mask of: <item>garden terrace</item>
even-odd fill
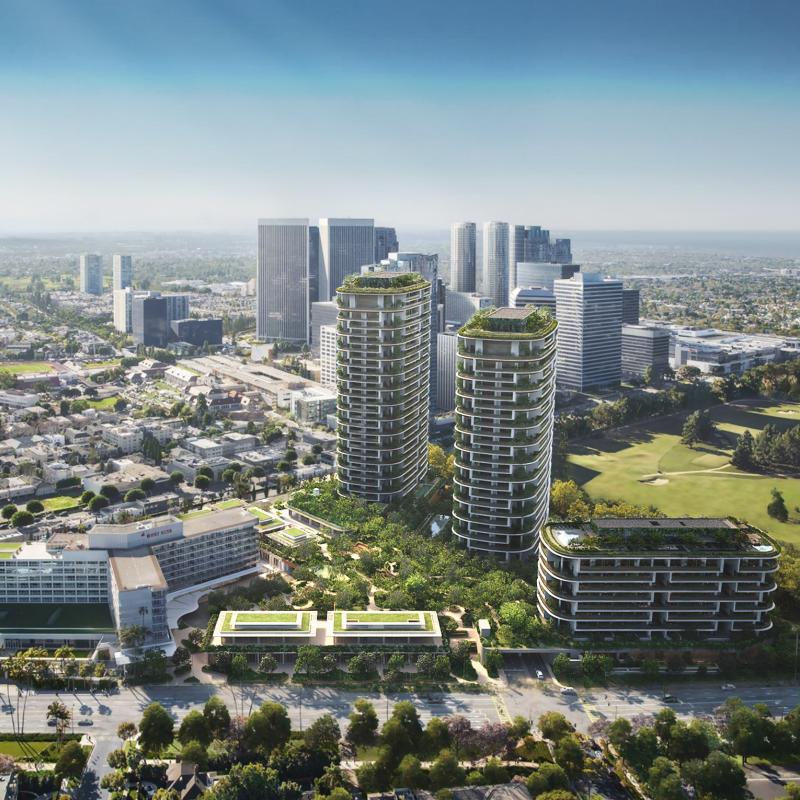
[[[643,552],[662,553],[676,556],[685,553],[701,556],[715,554],[733,555],[751,553],[760,557],[779,552],[778,546],[765,534],[759,530],[730,518],[692,518],[597,519],[587,523],[554,525],[546,532],[550,546],[564,552],[639,553]]]
[[[343,285],[339,290],[345,292],[375,292],[384,293],[393,291],[404,292],[428,287],[429,283],[417,273],[400,273],[389,271],[378,271],[364,275],[352,275],[345,278]]]
[[[368,644],[373,642],[384,643],[395,641],[410,644],[441,644],[442,638],[437,615],[432,611],[347,611],[337,610],[328,613],[328,641],[333,644],[361,643]]]
[[[317,613],[313,611],[222,611],[218,617],[212,640],[214,645],[272,644],[290,643],[300,645],[312,642],[317,632]]]
[[[515,308],[487,309],[475,313],[469,321],[459,330],[459,334],[466,337],[473,336],[484,338],[518,339],[541,338],[554,330],[557,322],[545,311],[529,306],[521,309]]]

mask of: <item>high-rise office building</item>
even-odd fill
[[[219,318],[207,318],[201,319],[193,318],[189,319],[170,320],[170,330],[177,340],[198,347],[206,345],[222,345],[223,333],[223,320]]]
[[[459,292],[445,289],[445,326],[459,327],[467,322],[478,311],[489,307],[493,304],[491,298],[474,293]]]
[[[504,222],[485,222],[483,233],[483,270],[482,293],[492,298],[494,305],[498,307],[504,306],[508,303],[509,283],[509,224]]]
[[[417,274],[386,271],[349,277],[336,293],[339,309],[337,363],[337,472],[341,494],[356,496],[371,502],[389,503],[413,492],[427,473],[427,455],[430,378],[430,283]]]
[[[130,287],[119,290],[114,290],[113,295],[113,318],[115,330],[124,333],[131,333],[133,329],[132,326],[132,306],[134,297],[140,297],[157,296],[158,293],[153,293],[145,291],[137,291]]]
[[[95,254],[82,254],[80,257],[80,291],[85,294],[100,295],[103,293],[103,260],[101,255]]]
[[[530,557],[548,513],[555,393],[556,321],[533,308],[515,309],[506,307],[477,315],[459,331],[456,390],[455,465],[453,508],[453,534],[466,548],[510,560]]]
[[[394,253],[399,251],[399,244],[395,228],[391,227],[374,227],[374,259],[375,263],[379,263],[383,260],[388,258],[390,253]]]
[[[170,337],[170,329],[167,314],[167,302],[165,298],[156,296],[134,296],[132,300],[132,331],[133,337],[137,344],[142,344],[146,346],[166,347]]]
[[[285,340],[295,342],[307,342],[309,334],[309,228],[308,219],[258,219],[257,289],[257,311],[256,320],[257,338],[262,341]]]
[[[320,247],[320,236],[319,227],[311,224],[309,227],[309,303],[313,303],[319,301]]]
[[[337,385],[337,349],[338,351],[336,322],[331,325],[322,325],[319,329],[320,379],[320,383],[327,388],[335,390]]]
[[[519,267],[522,263],[567,264],[571,263],[571,243],[569,239],[557,239],[555,243],[551,243],[550,232],[538,226],[511,225],[509,229],[508,268],[510,290],[519,286],[532,286],[544,284],[531,283],[525,275],[520,273]],[[570,277],[572,273],[567,273],[556,277]]]
[[[622,323],[625,325],[638,325],[640,320],[640,294],[638,289],[623,288],[622,295]]]
[[[451,229],[450,273],[449,288],[454,291],[459,292],[472,293],[476,292],[476,224],[472,222],[461,222],[452,224]]]
[[[539,287],[552,291],[554,280],[569,278],[580,270],[580,265],[574,264],[562,264],[551,262],[533,262],[521,261],[516,266],[516,282],[511,284],[511,288],[524,287]]]
[[[319,301],[311,303],[311,348],[313,353],[319,353],[321,344],[320,329],[323,326],[335,326],[337,321],[338,313],[338,307],[336,301]]]
[[[519,287],[511,291],[509,305],[513,308],[523,308],[528,306],[532,306],[538,308],[547,308],[555,318],[556,310],[556,301],[554,291],[534,286],[527,288]]]
[[[162,295],[153,292],[154,296],[162,296],[166,302],[167,323],[168,325],[174,320],[181,320],[188,319],[190,315],[190,300],[188,295],[182,294],[172,294],[170,293]]]
[[[655,379],[662,376],[669,368],[670,332],[666,329],[648,326],[623,324],[621,335],[621,367],[623,376],[643,378],[648,370]]]
[[[571,279],[554,281],[558,327],[558,385],[566,389],[579,391],[617,385],[621,379],[622,282],[615,279],[605,279],[596,273],[576,273]]]
[[[112,268],[113,272],[112,287],[113,291],[122,290],[132,286],[133,274],[132,256],[126,255],[114,254]]]
[[[326,218],[319,221],[320,241],[320,260],[319,297],[321,301],[335,299],[336,289],[343,284],[345,277],[359,274],[362,266],[374,263],[374,219],[340,218]]]
[[[455,408],[455,391],[457,348],[457,337],[455,331],[436,334],[437,348],[437,378],[435,387],[436,397],[436,406],[440,412],[449,412]]]

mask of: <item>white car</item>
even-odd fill
[[[563,695],[568,695],[577,694],[575,688],[566,686],[560,689],[560,693]]]
[[[721,686],[722,691],[732,691],[736,689],[735,685],[731,683],[726,683]]]
[[[540,670],[536,670],[536,676],[538,680],[544,680],[544,675],[542,671]]]

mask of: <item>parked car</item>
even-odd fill
[[[91,726],[93,725],[93,721],[88,719],[81,719],[77,724],[82,727]]]
[[[673,695],[667,693],[662,696],[662,701],[666,703],[675,703],[679,702],[677,698]]]
[[[736,686],[732,683],[726,683],[721,686],[722,691],[732,691],[736,689]]]
[[[544,680],[544,675],[542,671],[540,670],[536,670],[536,676],[538,680]]]
[[[560,693],[563,695],[568,695],[577,694],[577,693],[574,687],[565,686],[560,689]]]

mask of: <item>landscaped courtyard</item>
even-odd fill
[[[800,544],[800,513],[796,509],[800,504],[800,479],[742,472],[729,464],[730,456],[739,435],[747,428],[755,435],[769,423],[781,429],[800,423],[800,404],[771,405],[765,401],[756,403],[737,403],[711,408],[710,415],[718,427],[720,438],[717,446],[698,444],[691,448],[681,443],[681,430],[685,417],[679,415],[650,421],[618,430],[604,438],[582,440],[571,445],[569,459],[570,476],[594,499],[624,500],[639,505],[654,505],[665,515],[713,516],[734,516],[745,520],[782,540]],[[791,520],[784,524],[768,516],[766,509],[772,488],[776,488],[783,493]]]

